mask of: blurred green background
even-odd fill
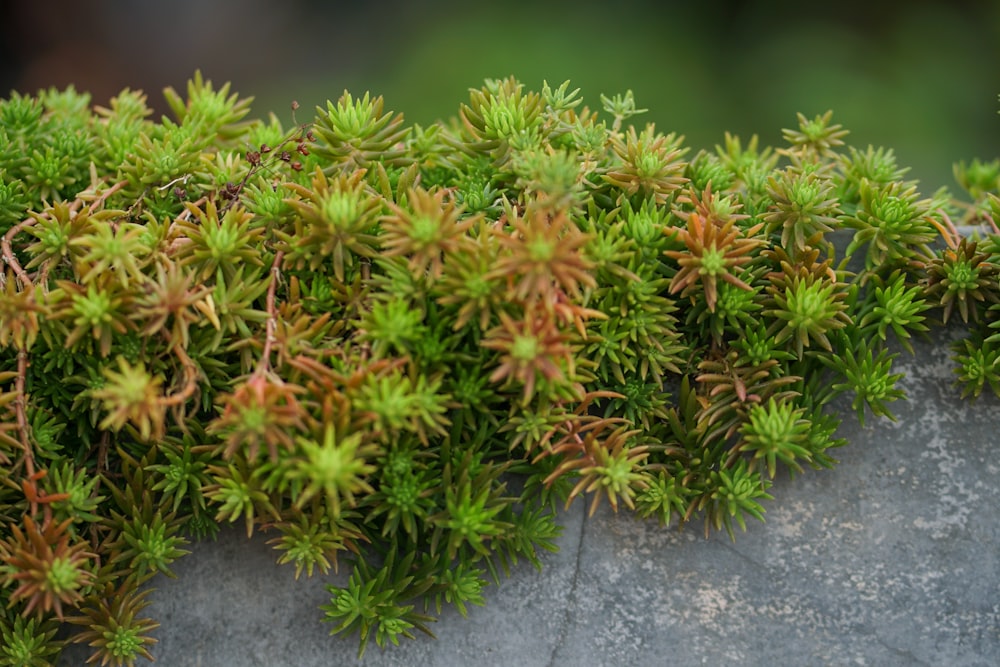
[[[161,89],[169,84],[180,89],[196,67],[217,84],[232,80],[235,91],[256,97],[255,113],[275,111],[288,120],[291,99],[301,103],[300,120],[310,116],[314,106],[336,98],[346,88],[357,94],[369,90],[385,97],[387,107],[422,125],[452,114],[483,79],[515,75],[531,88],[570,80],[591,107],[600,107],[599,96],[633,90],[639,105],[650,111],[637,119],[684,135],[693,150],[715,146],[727,130],[745,137],[755,133],[767,144],[781,143],[781,128],[794,126],[796,111],[811,117],[832,108],[835,120],[851,130],[849,141],[858,146],[889,146],[928,192],[941,185],[953,185],[952,162],[1000,157],[1000,1],[807,3],[751,1],[706,2],[598,1],[473,3],[448,1],[362,3],[256,0],[43,0],[5,3],[1,52],[4,90],[28,91],[71,83],[92,93],[99,104],[124,87],[142,88],[162,111]]]

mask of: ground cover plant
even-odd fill
[[[195,75],[184,92],[165,91],[172,117],[154,120],[142,93],[126,90],[102,107],[70,87],[0,100],[0,410],[0,665],[51,665],[67,641],[88,644],[95,664],[128,665],[154,654],[155,608],[149,607],[147,582],[227,522],[264,534],[298,578],[345,568],[350,577],[318,612],[333,633],[356,637],[360,651],[424,632],[445,603],[463,612],[486,601],[486,588],[524,561],[537,567],[560,533],[557,509],[575,500],[632,512],[667,525],[697,523],[731,534],[763,515],[775,476],[834,466],[841,419],[891,418],[891,402],[904,398],[892,361],[931,325],[961,320],[969,331],[953,352],[958,390],[971,397],[1000,389],[1000,234],[1000,161],[956,165],[961,198],[943,188],[922,194],[889,149],[852,147],[830,113],[800,117],[780,148],[729,135],[717,147],[693,150],[679,136],[645,125],[631,93],[604,97],[593,111],[568,84],[532,92],[514,79],[486,81],[448,122],[410,127],[378,97],[344,94],[298,125],[250,119],[250,101]],[[847,396],[857,416],[839,414],[829,402]]]

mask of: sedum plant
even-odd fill
[[[144,94],[126,90],[102,107],[70,87],[0,100],[0,480],[0,665],[51,665],[66,641],[90,645],[93,664],[130,665],[155,653],[148,582],[227,522],[267,535],[278,563],[294,565],[296,578],[347,568],[346,586],[327,585],[330,601],[320,609],[333,634],[356,635],[360,652],[426,632],[445,603],[464,613],[487,599],[484,590],[524,560],[538,568],[560,533],[558,509],[586,496],[591,514],[603,503],[666,523],[702,522],[706,531],[744,529],[747,517],[762,520],[773,482],[782,472],[834,466],[841,416],[831,401],[843,393],[860,418],[891,416],[891,402],[904,398],[892,361],[935,321],[959,318],[973,330],[956,348],[956,370],[963,395],[1000,390],[999,169],[979,162],[955,167],[971,201],[962,203],[943,190],[924,198],[886,149],[852,147],[830,114],[800,118],[778,149],[728,135],[716,149],[692,152],[678,135],[633,123],[640,110],[630,93],[605,98],[592,110],[568,84],[534,93],[514,79],[486,81],[448,122],[411,127],[379,97],[343,95],[298,126],[250,119],[250,101],[194,75],[185,93],[165,92],[172,117],[153,121]],[[960,239],[955,227],[979,225],[989,233]]]

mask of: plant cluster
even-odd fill
[[[560,533],[557,508],[581,497],[649,517],[729,531],[761,516],[779,472],[831,467],[841,418],[829,402],[844,393],[860,418],[891,415],[890,403],[903,397],[892,362],[931,321],[959,318],[974,330],[956,349],[958,379],[966,395],[1000,387],[1000,235],[960,239],[955,225],[988,225],[1000,215],[1000,163],[959,165],[956,174],[973,201],[959,205],[944,189],[924,199],[888,150],[851,148],[830,115],[802,117],[778,150],[727,135],[722,146],[692,153],[679,136],[632,124],[639,110],[631,93],[601,99],[601,110],[590,110],[567,84],[531,92],[514,79],[486,81],[449,122],[410,127],[378,97],[344,95],[299,126],[248,119],[250,101],[195,75],[185,93],[165,91],[173,119],[152,120],[144,95],[127,89],[102,108],[71,88],[0,100],[0,411],[0,665],[50,665],[66,640],[92,646],[92,662],[125,666],[150,655],[156,621],[147,616],[147,582],[227,522],[264,535],[299,577],[349,567],[347,585],[331,586],[322,612],[333,634],[358,634],[360,651],[426,631],[443,605],[483,605],[485,588],[523,560],[538,567]]]

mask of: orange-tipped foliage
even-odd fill
[[[511,287],[509,297],[522,301],[538,298],[549,300],[558,290],[578,298],[584,288],[592,288],[597,285],[590,271],[593,264],[584,257],[583,249],[590,239],[590,235],[581,231],[565,213],[552,214],[530,206],[523,216],[512,209],[508,211],[508,231],[498,232],[503,251],[489,277],[506,277]]]
[[[527,403],[534,397],[540,380],[550,386],[564,383],[573,376],[574,364],[573,350],[569,343],[569,335],[557,327],[552,314],[546,311],[536,312],[530,309],[521,320],[516,320],[505,313],[500,314],[501,324],[490,331],[482,343],[482,347],[500,351],[500,363],[490,376],[490,382],[520,382],[523,387],[523,402]]]
[[[411,188],[407,193],[407,204],[405,208],[389,202],[393,215],[382,217],[382,237],[385,256],[407,256],[409,270],[416,275],[428,274],[432,278],[439,278],[443,272],[443,259],[462,248],[466,233],[477,221],[476,217],[461,219],[461,209],[451,200],[446,201],[447,191],[441,190],[431,193],[421,188]]]
[[[735,224],[734,219],[718,224],[704,219],[697,213],[693,212],[688,216],[687,227],[677,231],[678,237],[686,246],[686,250],[667,250],[664,254],[677,261],[681,268],[674,276],[670,285],[670,293],[681,292],[681,296],[692,296],[700,287],[704,292],[704,296],[708,309],[714,312],[718,294],[718,281],[723,280],[742,289],[751,290],[750,286],[737,276],[738,269],[751,261],[753,251],[762,243],[752,236],[759,228],[755,227],[744,234]]]
[[[17,587],[10,596],[11,602],[25,602],[24,614],[36,613],[40,615],[54,612],[57,617],[63,618],[63,605],[77,605],[82,599],[81,590],[92,582],[94,575],[90,568],[90,560],[96,556],[88,550],[88,543],[74,539],[68,530],[72,520],[68,519],[58,524],[48,519],[40,527],[30,516],[24,516],[24,529],[15,524],[10,525],[11,537],[2,546],[5,583],[16,583]]]
[[[271,377],[264,373],[256,373],[233,392],[223,397],[222,402],[224,407],[221,415],[209,428],[209,432],[223,437],[225,443],[224,455],[229,458],[242,447],[246,447],[248,460],[255,459],[262,445],[267,449],[272,460],[277,459],[279,447],[291,450],[294,446],[294,434],[307,430],[303,418],[306,414],[295,396],[302,392],[302,388]]]
[[[666,203],[672,193],[688,180],[683,174],[687,164],[680,159],[687,149],[680,146],[683,138],[673,133],[666,135],[656,133],[654,126],[650,123],[640,135],[633,127],[629,127],[623,139],[615,139],[612,148],[620,160],[620,164],[606,174],[603,179],[630,195],[640,195],[653,198],[658,205]]]
[[[648,477],[643,466],[649,454],[648,446],[635,444],[633,437],[641,433],[641,429],[630,429],[622,419],[607,418],[584,424],[580,430],[568,434],[548,452],[543,453],[541,457],[552,455],[560,457],[560,462],[546,480],[546,484],[551,484],[562,475],[572,475],[577,482],[568,496],[568,503],[582,493],[593,493],[589,511],[592,516],[596,510],[602,497],[606,497],[613,510],[617,511],[619,500],[630,508],[634,508],[635,493],[648,487]]]

